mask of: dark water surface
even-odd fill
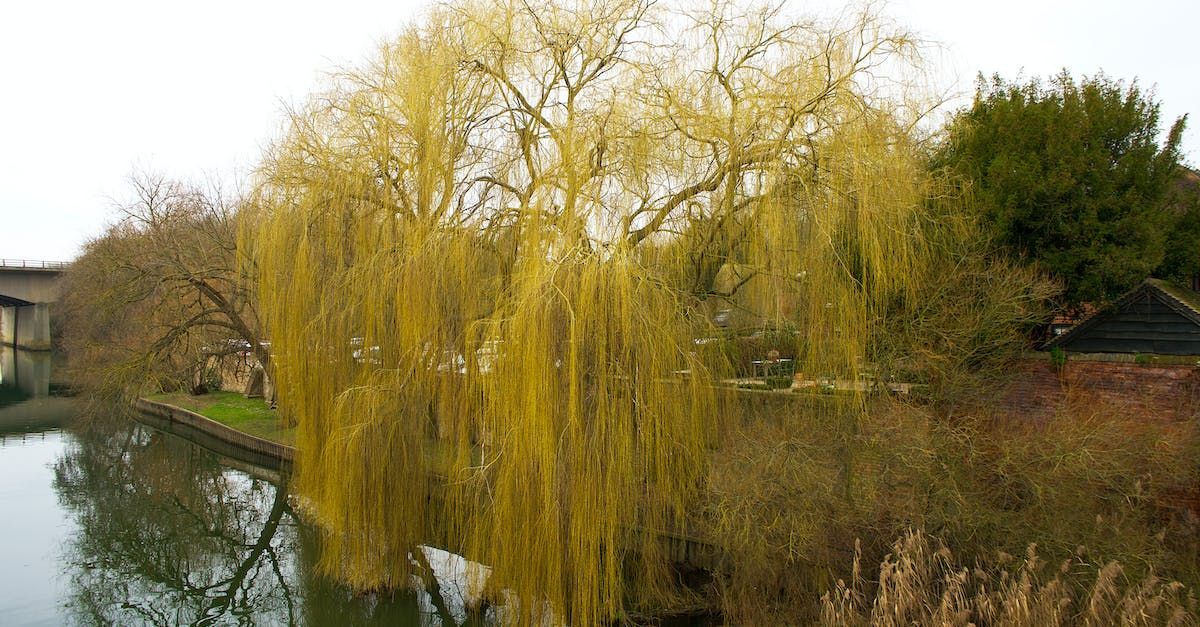
[[[50,395],[46,386],[16,387],[10,370],[0,405],[0,625],[439,625],[460,623],[465,617],[453,576],[447,574],[437,604],[424,590],[382,595],[356,595],[314,572],[318,541],[312,529],[297,518],[278,474],[229,460],[177,437],[146,428],[121,415],[81,416],[82,402]],[[439,555],[429,555],[436,571]]]
[[[432,625],[495,624],[503,608],[489,608],[483,618],[466,614],[464,598],[473,598],[482,587],[481,569],[469,569],[462,558],[428,547],[421,548],[437,585],[427,589],[415,578],[412,589],[386,594],[356,594],[315,572],[319,535],[296,515],[286,489],[286,478],[277,472],[231,459],[181,438],[140,425],[131,418],[131,409],[85,410],[84,402],[59,395],[67,387],[52,380],[51,355],[0,348],[0,625]],[[662,625],[710,625],[718,622],[711,618],[670,620]]]

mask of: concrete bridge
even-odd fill
[[[58,301],[61,294],[61,277],[68,265],[62,262],[0,259],[0,344],[29,350],[50,350],[51,344],[50,305]]]

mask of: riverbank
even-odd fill
[[[147,400],[162,403],[185,409],[241,432],[286,446],[295,446],[295,427],[283,427],[277,411],[273,409],[261,398],[248,398],[237,392],[216,391],[201,395],[194,395],[182,392],[156,394],[145,397]]]
[[[157,395],[150,397],[136,399],[134,406],[138,413],[138,420],[154,428],[181,436],[205,447],[238,460],[272,469],[289,469],[295,460],[295,448],[282,442],[251,433],[167,401],[174,400],[173,395]],[[266,427],[260,423],[266,419],[260,415],[256,417],[243,412],[231,411],[227,405],[219,405],[221,399],[215,398],[204,410],[223,417],[232,423],[247,423],[255,425],[262,432]],[[286,436],[289,430],[276,427],[276,437]]]
[[[157,429],[177,435],[232,459],[273,469],[291,469],[297,450],[288,442],[294,442],[294,428],[280,428],[275,410],[269,409],[261,399],[247,399],[237,393],[220,392],[197,396],[181,393],[161,394],[140,398],[133,403],[140,422]],[[695,538],[660,532],[666,554],[677,564],[683,564],[702,569],[712,569],[716,566],[717,554],[713,546]],[[444,475],[450,470],[451,459],[444,446],[436,445],[429,449],[427,463],[433,473]],[[241,424],[256,428],[258,434],[238,429]],[[262,423],[275,420],[272,427]]]
[[[1067,394],[1053,420],[1029,425],[965,414],[970,421],[948,429],[926,408],[881,396],[850,435],[836,430],[841,419],[834,406],[840,396],[746,391],[737,395],[745,404],[744,428],[714,459],[705,497],[741,512],[737,527],[701,527],[696,540],[664,536],[670,560],[721,579],[721,585],[739,585],[729,606],[751,613],[733,616],[735,622],[804,622],[818,610],[797,610],[793,601],[758,609],[756,587],[784,584],[787,599],[814,599],[834,586],[819,573],[836,572],[856,559],[846,538],[866,538],[861,564],[887,566],[888,538],[922,531],[920,526],[904,528],[889,521],[892,510],[914,511],[939,530],[935,541],[954,548],[955,565],[982,563],[997,578],[1009,567],[990,556],[1024,550],[1034,542],[1050,564],[1087,548],[1089,560],[1124,564],[1131,583],[1148,575],[1142,564],[1151,560],[1154,571],[1194,586],[1194,516],[1177,505],[1193,466],[1194,422],[1146,420],[1142,413]],[[1051,584],[1085,608],[1098,573],[1084,569]],[[930,487],[956,496],[954,519],[946,517],[929,495],[940,498]],[[809,532],[805,512],[826,510],[833,513],[824,528]],[[762,547],[788,546],[790,542],[804,550],[803,558],[777,558]],[[1117,511],[1122,525],[1097,528],[1092,522]],[[825,411],[804,412],[802,419],[786,419],[819,400]],[[936,586],[914,592],[936,600],[941,593]],[[848,492],[854,499],[852,509],[842,506]],[[1137,584],[1114,594],[1136,594]],[[434,521],[429,528],[442,529],[444,521]],[[1139,497],[1115,501],[1115,494]],[[998,470],[1007,481],[997,486]],[[867,600],[869,590],[854,593]]]

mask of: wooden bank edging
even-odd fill
[[[141,415],[138,420],[154,427],[185,436],[190,432],[226,445],[236,450],[248,453],[251,458],[244,460],[253,463],[265,462],[275,468],[290,467],[294,462],[296,450],[292,447],[248,434],[186,409],[169,404],[142,398],[134,401],[133,406]]]

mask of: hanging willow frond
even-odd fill
[[[327,93],[293,115],[293,125],[265,162],[241,240],[255,266],[262,317],[270,338],[282,412],[298,426],[296,488],[326,533],[324,568],[363,588],[406,585],[412,547],[435,538],[492,569],[492,596],[506,599],[511,621],[597,624],[621,618],[628,602],[660,602],[676,592],[665,572],[660,534],[684,532],[720,428],[738,417],[720,383],[730,366],[695,341],[717,333],[707,318],[717,300],[733,304],[749,326],[793,329],[802,369],[854,380],[861,366],[875,307],[907,295],[929,250],[920,234],[927,183],[895,98],[871,80],[884,65],[909,63],[912,43],[866,13],[839,25],[790,20],[774,9],[737,10],[725,4],[694,14],[638,0],[538,4],[465,2],[440,8],[382,49],[374,64],[336,79]]]

